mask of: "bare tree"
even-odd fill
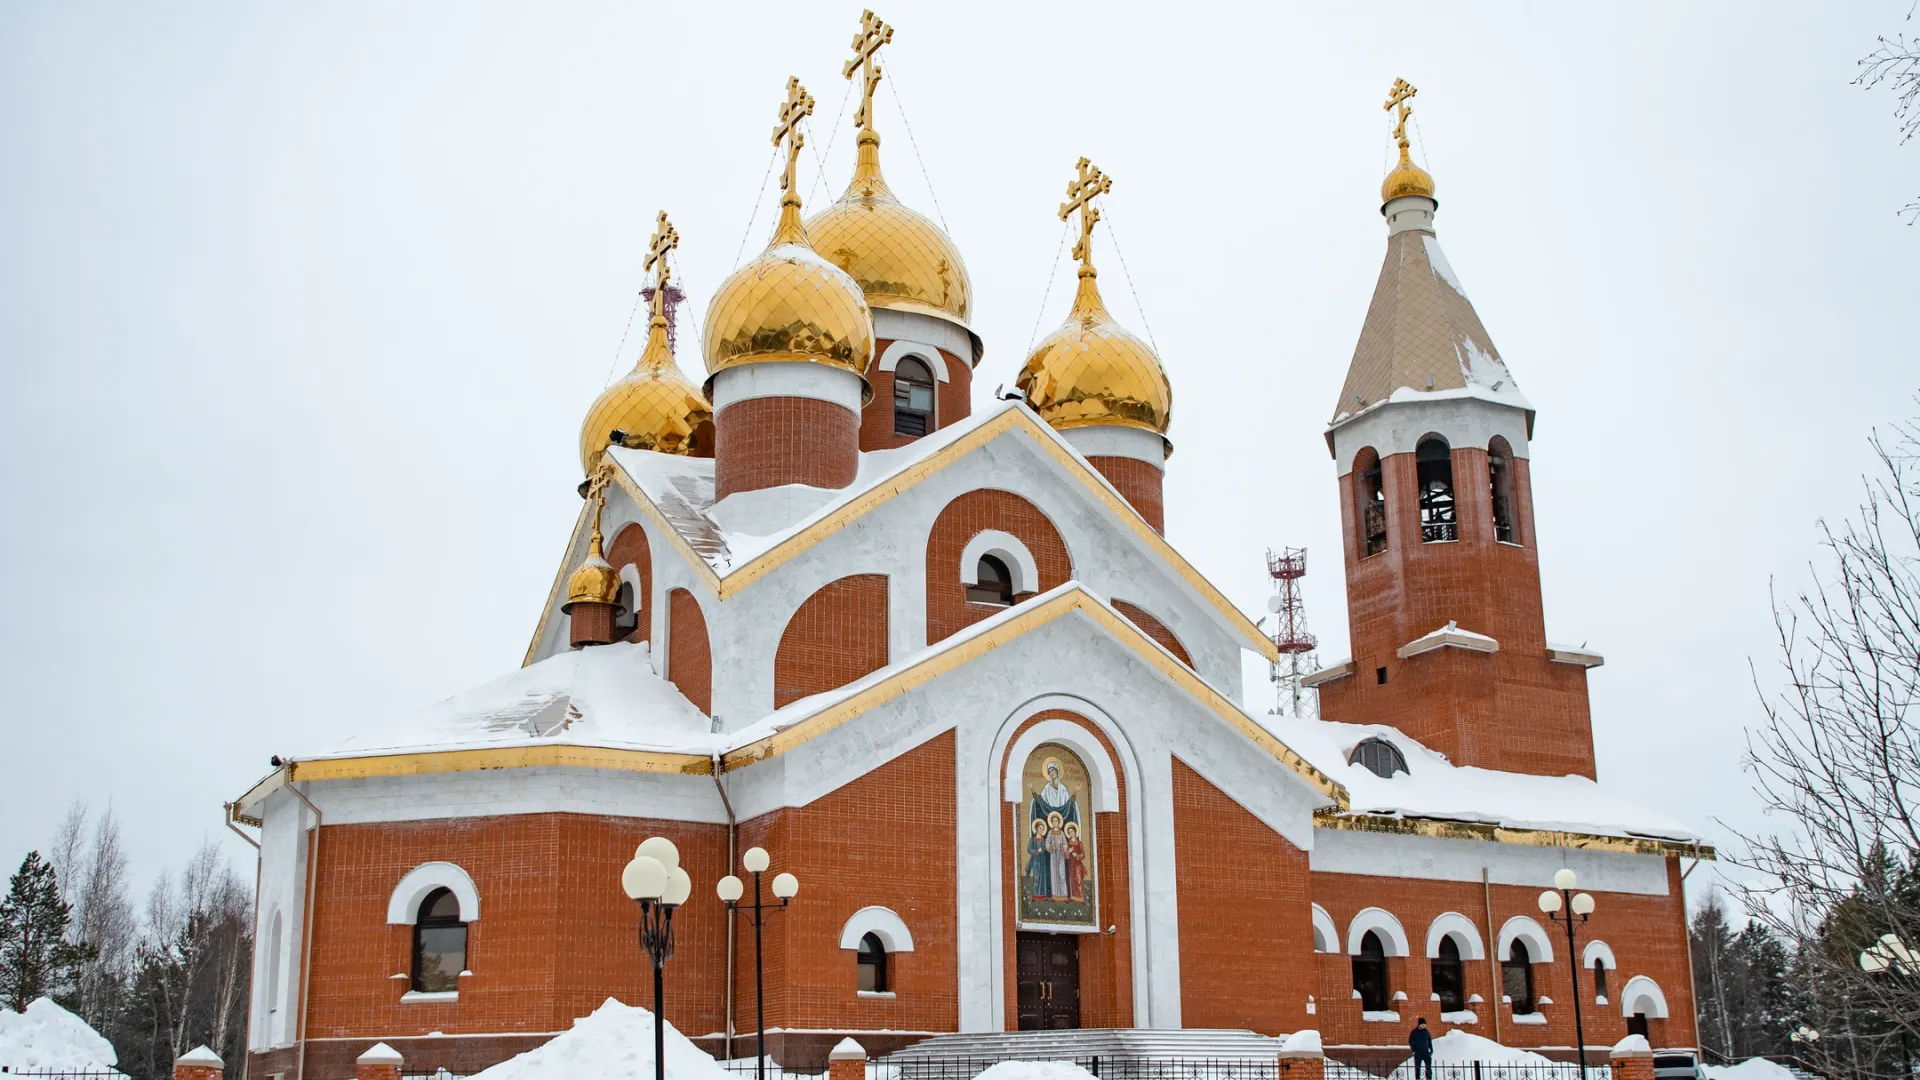
[[[65,902],[71,906],[70,940],[88,950],[88,957],[79,967],[75,998],[76,1012],[95,1029],[105,1031],[115,1015],[129,974],[137,925],[127,893],[127,857],[111,806],[88,826],[91,815],[84,801],[71,804],[50,848]]]
[[[1765,719],[1749,736],[1746,764],[1775,831],[1740,836],[1746,850],[1732,861],[1764,873],[1768,882],[1742,889],[1748,911],[1789,942],[1812,983],[1846,1007],[1848,1030],[1882,1061],[1900,1060],[1900,1038],[1920,1039],[1920,970],[1868,973],[1859,958],[1885,934],[1896,934],[1909,948],[1920,949],[1920,625],[1920,421],[1868,440],[1878,460],[1856,515],[1836,526],[1821,522],[1822,564],[1811,569],[1812,582],[1789,602],[1774,601],[1779,660],[1774,683],[1756,679]]]
[[[1920,132],[1920,38],[1909,39],[1904,33],[1892,37],[1878,36],[1876,49],[1858,61],[1859,72],[1853,83],[1869,90],[1886,83],[1895,97],[1895,117],[1899,123],[1900,141],[1903,145]],[[1909,225],[1920,219],[1920,198],[1901,208],[1901,215],[1906,217]],[[1907,18],[1912,19],[1914,9],[1910,9]]]

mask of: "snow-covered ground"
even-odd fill
[[[975,1080],[1095,1080],[1094,1074],[1074,1063],[1059,1061],[1002,1061],[979,1073]]]
[[[112,1071],[117,1063],[117,1056],[110,1043],[79,1018],[44,996],[31,1002],[22,1014],[0,1007],[0,1065],[12,1070]]]
[[[1729,1066],[1704,1065],[1704,1071],[1711,1080],[1793,1080],[1793,1074],[1785,1067],[1775,1062],[1761,1058],[1755,1058]]]
[[[623,1004],[611,997],[591,1015],[576,1019],[571,1029],[539,1047],[475,1074],[473,1080],[556,1080],[579,1077],[597,1080],[651,1080],[654,1076],[654,1015],[647,1009]],[[664,1033],[666,1073],[676,1080],[731,1080],[728,1073],[669,1023]]]
[[[1532,1071],[1508,1072],[1499,1065],[1535,1066],[1555,1064],[1551,1059],[1529,1050],[1509,1047],[1482,1036],[1456,1030],[1433,1038],[1434,1063],[1441,1066],[1479,1062],[1483,1064],[1482,1075],[1486,1080],[1508,1080],[1512,1077],[1533,1076]],[[1413,1058],[1409,1056],[1390,1076],[1389,1080],[1410,1080],[1415,1074]]]

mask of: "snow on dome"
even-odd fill
[[[0,1065],[14,1072],[29,1070],[56,1071],[113,1071],[118,1058],[111,1044],[83,1021],[48,998],[33,1000],[21,1014],[0,1007]]]
[[[1095,1075],[1079,1065],[1066,1061],[1003,1061],[989,1067],[978,1074],[974,1080],[1096,1080]]]
[[[642,1007],[628,1006],[610,998],[592,1014],[575,1020],[571,1029],[536,1048],[475,1074],[470,1080],[570,1080],[585,1076],[598,1080],[652,1080],[655,1074],[653,1013]],[[669,1023],[664,1031],[666,1074],[677,1080],[729,1080],[729,1074]]]

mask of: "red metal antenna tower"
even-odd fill
[[[1276,617],[1271,638],[1282,659],[1272,665],[1272,681],[1279,685],[1282,696],[1291,700],[1291,715],[1299,716],[1301,712],[1303,661],[1317,646],[1317,639],[1308,629],[1299,583],[1306,573],[1306,550],[1302,548],[1285,548],[1279,553],[1267,550],[1268,571],[1275,588],[1275,595],[1268,600],[1269,611]]]

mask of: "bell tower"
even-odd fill
[[[1448,756],[1454,764],[1545,775],[1595,775],[1585,669],[1600,664],[1599,655],[1547,644],[1531,495],[1530,446],[1534,415],[1440,248],[1433,225],[1437,204],[1431,175],[1411,162],[1405,128],[1415,88],[1400,80],[1385,105],[1398,115],[1399,160],[1382,185],[1382,213],[1389,225],[1386,257],[1327,436],[1339,480],[1352,660],[1308,678],[1319,689],[1324,720],[1391,725]]]

